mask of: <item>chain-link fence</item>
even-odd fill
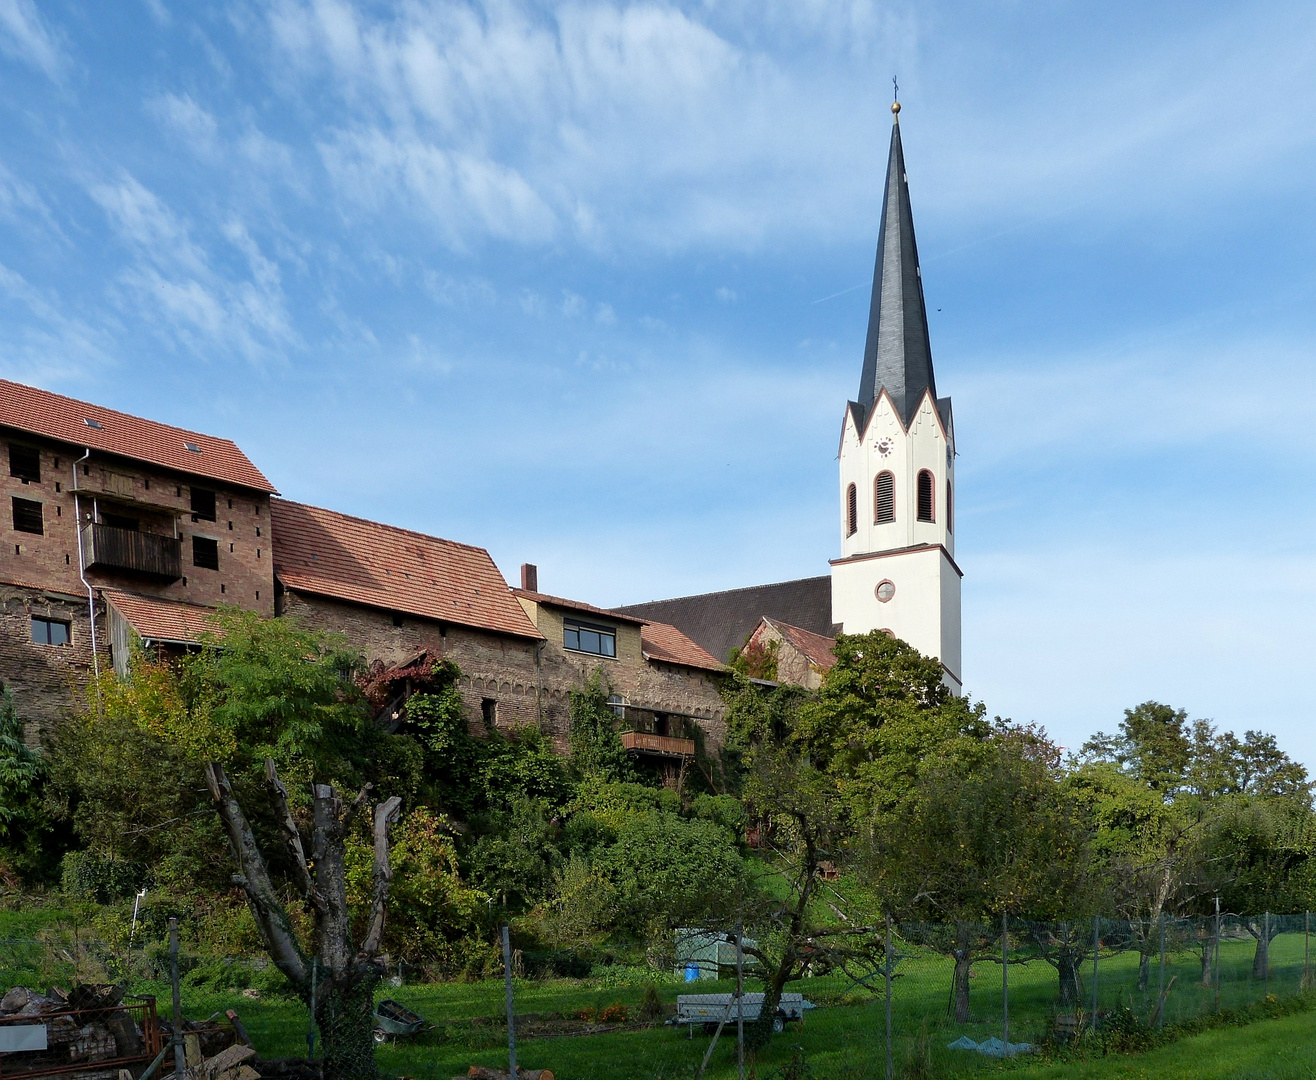
[[[1190,919],[1167,917],[1142,920],[1093,919],[1042,923],[1017,919],[951,924],[895,922],[870,928],[865,949],[853,947],[863,936],[852,937],[844,950],[817,949],[817,961],[807,966],[805,978],[787,987],[823,1004],[877,1004],[887,1030],[880,1036],[894,1075],[923,1074],[938,1061],[968,1065],[971,1061],[1025,1053],[1044,1042],[1064,1044],[1094,1038],[1143,1039],[1165,1026],[1304,992],[1312,986],[1311,914],[1264,914]],[[676,972],[685,976],[690,993],[700,992],[699,980],[733,976],[735,932],[677,931]],[[751,963],[745,991],[759,990],[758,971]]]
[[[868,1005],[874,1052],[888,1054],[894,1076],[927,1071],[916,1063],[954,1060],[962,1066],[1043,1043],[1142,1034],[1207,1015],[1301,993],[1312,986],[1311,914],[1117,920],[1104,918],[1042,923],[1016,919],[948,924],[893,921],[853,932],[840,963],[826,947],[817,947],[804,978],[786,987],[819,1005]],[[136,940],[115,945],[73,924],[46,927],[29,937],[0,939],[0,994],[18,985],[46,995],[50,988],[111,981],[133,984],[134,990],[167,993],[168,964],[163,942]],[[650,958],[663,970],[650,973],[660,982],[684,982],[663,994],[699,994],[705,987],[725,992],[736,975],[735,929],[694,928],[676,931],[674,954]],[[233,958],[212,980],[205,965],[193,960],[190,984],[203,974],[217,986],[242,986],[237,968],[252,961]],[[745,991],[762,991],[760,966],[742,950]],[[745,946],[772,954],[780,942],[749,940]]]

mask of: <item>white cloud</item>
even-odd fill
[[[563,290],[563,299],[560,309],[563,315],[572,318],[579,316],[586,310],[586,303],[584,298],[575,293],[568,290]]]
[[[53,81],[59,80],[68,62],[54,34],[49,30],[32,0],[0,0],[0,50],[35,67]]]
[[[220,227],[220,236],[244,257],[251,275],[249,280],[229,276],[216,269],[208,252],[193,238],[191,227],[134,177],[125,173],[116,182],[91,184],[88,191],[105,212],[118,235],[134,252],[134,262],[120,274],[119,281],[140,308],[160,313],[173,339],[189,348],[209,353],[235,351],[251,362],[280,357],[285,349],[299,340],[286,309],[278,266],[262,252],[243,222],[232,217]]]
[[[388,211],[399,203],[412,210],[419,210],[458,248],[471,233],[522,242],[537,242],[549,239],[557,229],[554,214],[520,174],[479,153],[452,152],[414,138],[393,138],[378,129],[339,132],[319,148],[326,168],[339,190],[356,204],[369,210]]]
[[[214,158],[219,152],[218,124],[214,116],[195,102],[190,95],[166,93],[148,102],[148,109],[166,127],[181,137],[193,152],[204,158]]]
[[[610,304],[604,303],[599,303],[596,308],[595,313],[595,319],[596,323],[606,326],[614,326],[617,322],[617,318],[614,310]]]

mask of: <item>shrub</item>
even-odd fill
[[[664,1008],[654,985],[650,984],[646,986],[637,1010],[637,1016],[646,1021],[654,1021],[663,1015]]]
[[[148,872],[141,863],[100,855],[87,851],[73,851],[66,854],[61,865],[61,881],[63,889],[75,898],[103,903],[133,895],[142,885],[149,884]]]

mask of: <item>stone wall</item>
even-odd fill
[[[343,634],[370,662],[399,663],[421,646],[455,663],[463,674],[459,685],[472,733],[481,734],[486,713],[491,714],[498,728],[505,731],[530,724],[538,727],[563,754],[569,749],[569,692],[582,688],[597,669],[602,671],[606,685],[632,705],[649,710],[696,717],[710,749],[720,746],[726,734],[717,674],[643,659],[638,627],[619,627],[618,659],[571,653],[561,647],[561,615],[557,615],[557,636],[542,642],[434,621],[288,590],[280,593],[279,613],[302,619],[309,627]]]
[[[50,736],[63,718],[81,706],[93,668],[90,624],[87,597],[0,583],[0,683],[13,693],[18,714],[24,720],[27,740],[31,746]],[[36,644],[32,641],[32,621],[33,616],[67,622],[71,628],[71,643],[59,646]],[[103,601],[97,600],[97,645],[103,670],[110,666],[109,646]]]

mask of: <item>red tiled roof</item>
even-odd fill
[[[272,543],[276,576],[290,589],[432,619],[534,639],[541,637],[508,587],[486,550],[295,502],[275,498],[271,502]]]
[[[260,491],[272,493],[276,491],[267,479],[231,440],[195,433],[9,381],[0,379],[0,425],[74,445]],[[95,429],[85,422],[90,419],[102,425]],[[186,443],[198,447],[198,451],[188,450]]]
[[[660,661],[713,671],[723,671],[727,669],[675,626],[659,622],[649,622],[641,629],[642,649],[647,657]]]
[[[593,614],[615,622],[623,622],[639,625],[645,625],[647,620],[605,609],[577,601],[542,593],[516,588],[511,591],[516,595],[537,603]]]
[[[802,653],[814,665],[824,672],[830,670],[835,663],[833,651],[835,639],[817,634],[765,616],[764,620],[774,627],[783,637]]]
[[[209,621],[216,609],[177,601],[145,596],[113,589],[101,589],[102,595],[142,638],[160,641],[199,642],[203,633],[216,633],[216,627]]]

